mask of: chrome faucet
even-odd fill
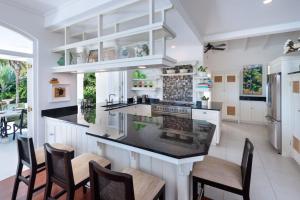
[[[115,96],[115,94],[109,94],[109,98],[108,99],[107,104],[111,103],[112,105],[113,102],[113,98],[112,100],[111,96]]]

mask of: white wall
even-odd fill
[[[202,45],[189,27],[184,21],[181,15],[174,9],[169,11],[168,10],[166,17],[166,23],[176,34],[176,38],[173,40],[167,41],[167,55],[175,59],[179,62],[194,60],[199,60],[201,64],[203,61],[203,47]],[[173,49],[170,47],[173,45],[177,46]]]
[[[253,64],[261,64],[264,66],[263,83],[263,96],[267,95],[266,94],[266,83],[267,67],[269,62],[277,58],[283,54],[283,45],[285,40],[291,36],[289,34],[285,35],[279,35],[269,36],[273,38],[262,37],[258,37],[245,39],[235,40],[227,42],[227,49],[224,51],[210,51],[204,55],[204,65],[208,67],[210,72],[212,73],[235,73],[239,74],[241,79],[242,78],[241,74],[243,66]],[[242,83],[240,79],[240,85],[240,87]],[[241,86],[240,88],[240,95],[241,93]]]
[[[35,15],[20,9],[0,3],[0,20],[1,24],[7,24],[31,36],[31,38],[35,40],[35,44],[37,45],[37,50],[35,53],[34,62],[36,62],[37,72],[37,80],[35,80],[34,85],[38,86],[37,93],[38,96],[36,97],[37,101],[33,109],[36,114],[37,114],[34,119],[36,133],[34,134],[34,138],[40,146],[44,141],[44,121],[41,117],[41,110],[44,109],[59,107],[72,105],[76,104],[76,82],[76,77],[74,74],[64,75],[52,75],[50,67],[55,65],[56,60],[58,59],[57,56],[51,53],[51,49],[56,46],[59,42],[58,37],[54,34],[50,33],[47,29],[44,28],[44,22],[43,17]],[[67,102],[59,103],[49,103],[51,93],[49,81],[53,76],[59,79],[61,83],[68,83],[72,85],[71,90],[71,101]]]

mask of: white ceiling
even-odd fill
[[[56,9],[60,6],[70,3],[75,0],[0,0],[1,3],[9,4],[10,5],[15,6],[33,13],[39,15],[43,16],[48,13]]]
[[[275,0],[270,4],[264,5],[262,0],[170,0],[174,5],[177,10],[185,20],[185,23],[189,26],[200,41],[225,41],[231,38],[237,39],[277,33],[295,31],[300,30],[300,16],[299,12],[300,4],[300,0]],[[59,20],[64,20],[61,13],[64,13],[64,18],[72,17],[71,15],[72,11],[78,11],[86,9],[81,5],[80,9],[75,6],[80,0],[0,0],[1,3],[9,4],[31,12],[43,16],[47,16],[44,21],[47,22],[53,18],[55,23],[59,23]],[[87,9],[91,9],[100,3],[110,2],[113,4],[123,3],[125,0],[83,0],[84,4]],[[160,4],[162,0],[156,0],[156,4]],[[175,23],[177,19],[171,18]],[[276,27],[270,28],[270,26],[275,26],[280,25]],[[247,33],[251,31],[252,35]],[[258,32],[252,31],[257,29]],[[282,25],[286,25],[285,29]],[[65,11],[68,7],[68,12]],[[135,9],[134,12],[140,9]],[[163,0],[169,2],[169,0]],[[235,37],[229,37],[233,35]],[[239,33],[235,32],[242,31]]]
[[[262,0],[187,0],[171,0],[174,1],[179,1],[190,19],[197,30],[204,37],[215,34],[225,33],[250,29],[294,22],[300,22],[300,17],[299,12],[300,4],[300,0],[275,0],[270,4],[264,5]]]

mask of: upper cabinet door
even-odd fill
[[[237,75],[233,74],[229,74],[227,75],[226,76],[226,82],[225,86],[226,90],[226,97],[225,101],[232,104],[238,104],[239,98],[239,83]]]
[[[213,81],[212,96],[212,100],[215,101],[224,102],[225,100],[225,93],[224,76],[222,75],[214,75],[213,77]]]

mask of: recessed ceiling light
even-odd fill
[[[171,48],[174,49],[176,48],[176,45],[172,45]]]
[[[145,69],[147,67],[145,66],[140,66],[137,68],[141,69]]]
[[[272,0],[264,0],[263,3],[264,4],[268,4],[272,2]]]

